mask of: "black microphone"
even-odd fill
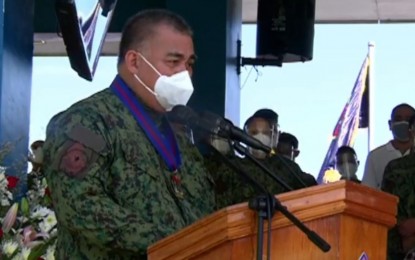
[[[189,107],[182,105],[175,105],[171,111],[167,113],[167,119],[172,122],[181,124],[186,125],[195,130],[207,132],[210,134],[214,134],[216,135],[219,130],[215,122],[210,122],[201,117],[193,110]]]
[[[196,112],[195,112],[190,108],[186,106],[182,105],[177,105],[173,107],[171,111],[167,112],[167,118],[173,122],[184,124],[187,124],[189,120],[192,120],[197,118],[198,116]]]
[[[201,130],[220,137],[237,141],[245,144],[255,149],[261,150],[269,154],[275,154],[274,150],[272,149],[255,138],[252,137],[247,134],[241,129],[233,125],[233,123],[229,120],[211,112],[205,111],[199,115],[190,108],[186,106],[182,105],[176,105],[167,115],[168,119],[173,122],[187,125],[196,130]]]
[[[200,115],[203,121],[210,122],[215,126],[214,129],[215,134],[219,136],[227,139],[231,139],[236,141],[241,142],[251,147],[265,152],[268,154],[275,154],[273,149],[247,134],[241,129],[237,127],[229,120],[220,116],[210,112],[204,111]]]

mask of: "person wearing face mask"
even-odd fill
[[[57,243],[55,253],[55,259],[147,259],[146,252],[149,245],[191,224],[215,210],[215,199],[213,182],[204,165],[202,156],[180,125],[171,126],[165,115],[176,105],[186,105],[193,92],[191,77],[195,57],[191,28],[181,17],[167,10],[147,10],[137,14],[128,21],[122,32],[118,62],[118,74],[108,88],[76,103],[66,110],[54,116],[48,124],[46,138],[43,148],[44,154],[44,170],[50,190],[58,223]]]
[[[317,185],[315,178],[310,174],[303,172],[297,163],[277,153],[277,155],[273,156],[265,155],[264,152],[251,149],[251,154],[258,159],[263,159],[270,169],[282,176],[295,189],[303,188],[305,186],[310,186]],[[280,134],[278,128],[278,115],[273,111],[269,109],[260,109],[253,114],[245,123],[244,127],[246,132],[253,137],[254,137],[261,141],[278,152],[278,143]],[[301,183],[294,175],[302,179]]]
[[[357,177],[356,174],[358,169],[359,163],[355,150],[352,147],[348,146],[342,146],[337,149],[335,160],[336,160],[336,167],[337,171],[341,174],[341,180],[348,180],[360,183],[360,181]]]
[[[388,123],[393,135],[393,139],[387,143],[371,151],[367,156],[362,180],[362,184],[376,189],[380,189],[382,183],[384,171],[387,164],[392,160],[408,155],[414,141],[409,137],[409,120],[415,113],[415,109],[411,106],[405,103],[397,105],[392,111],[391,118]]]
[[[244,130],[251,136],[262,142],[264,144],[276,150],[277,146],[279,137],[278,120],[278,115],[273,111],[269,109],[260,109],[254,113],[251,117],[247,119],[244,125]],[[265,152],[249,147],[248,149],[252,155],[258,159],[264,159],[268,156]]]
[[[233,170],[223,163],[221,167],[212,173],[217,187],[217,199],[218,207],[224,207],[238,203],[245,202],[258,195],[256,190],[253,189],[251,184]],[[276,157],[268,155],[261,151],[248,147],[248,151],[258,160],[287,184],[294,189],[300,189],[305,187],[292,175],[296,173],[306,186],[311,186],[317,184],[313,176],[303,173],[300,168],[296,163],[281,156]],[[244,126],[246,133],[257,139],[266,145],[276,149],[278,141],[278,115],[270,109],[260,109],[253,114],[246,122]],[[270,177],[258,167],[248,158],[235,155],[230,159],[241,168],[242,168],[273,194],[279,194],[286,191],[280,184]]]
[[[299,147],[299,143],[297,138],[293,135],[289,133],[283,132],[279,135],[279,138],[277,146],[277,151],[280,155],[285,157],[290,160],[295,161],[295,158],[298,157],[298,156],[300,152],[298,148]]]
[[[415,151],[414,146],[410,148],[410,153],[406,156],[390,161],[385,168],[381,189],[385,192],[395,195],[399,198],[399,202],[397,210],[397,225],[393,228],[389,230],[388,237],[388,259],[414,259],[415,255],[415,209],[414,205],[415,197]],[[410,138],[415,139],[415,115],[409,120]]]
[[[288,159],[289,160],[295,162],[295,159],[299,156],[300,152],[299,147],[299,142],[297,138],[293,135],[289,133],[283,132],[279,134],[279,137],[277,145],[277,154]],[[315,180],[313,176],[311,174],[304,172],[305,176],[309,177],[310,184],[315,184],[313,180]]]

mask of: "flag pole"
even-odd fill
[[[375,88],[374,65],[374,54],[375,44],[372,40],[368,44],[369,69],[367,73],[369,74],[367,74],[369,78],[368,82],[369,82],[367,86],[369,95],[368,98],[369,117],[368,118],[368,152],[370,152],[374,147],[374,135],[375,109],[374,111],[375,103],[374,101],[375,97]]]

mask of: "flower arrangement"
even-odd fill
[[[32,165],[32,171],[27,174],[27,190],[22,198],[18,200],[14,200],[13,195],[16,191],[20,179],[12,176],[6,176],[6,168],[0,167],[0,219],[2,224],[0,230],[0,259],[22,260],[31,259],[37,260],[42,259],[48,260],[54,258],[54,252],[57,230],[57,223],[46,181],[42,171],[42,167],[43,155],[42,151],[43,141],[36,141],[31,146],[31,153],[29,156],[29,161]]]

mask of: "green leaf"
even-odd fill
[[[55,242],[56,238],[52,238],[44,243],[37,246],[33,248],[32,249],[30,255],[28,256],[28,260],[36,260],[43,255],[46,254],[48,248]]]
[[[27,199],[26,198],[22,198],[21,203],[20,201],[21,205],[21,210],[24,216],[28,217],[29,215],[29,204]]]

